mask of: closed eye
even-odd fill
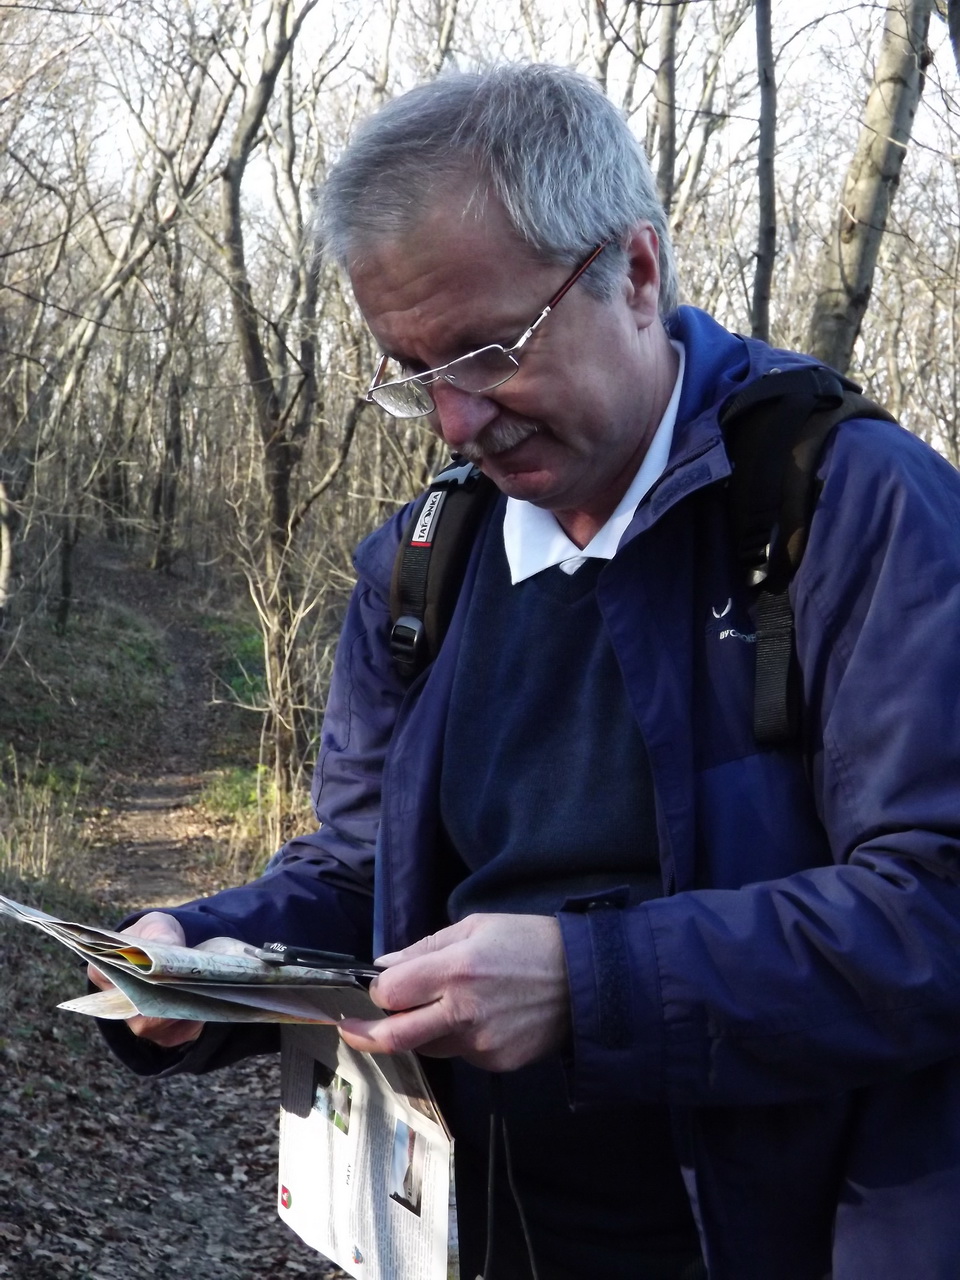
[[[393,381],[415,376],[427,370],[429,366],[424,361],[401,359],[394,357],[389,357],[386,373],[386,381]]]

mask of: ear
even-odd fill
[[[646,328],[658,318],[660,278],[659,261],[659,240],[656,232],[650,222],[640,222],[632,229],[624,246],[628,257],[627,302],[634,314],[638,329]]]

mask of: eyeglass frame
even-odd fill
[[[498,351],[512,361],[514,368],[501,379],[466,394],[484,394],[501,386],[512,378],[519,368],[518,353],[570,289],[571,289],[611,242],[607,239],[596,247],[565,281],[531,324],[511,347],[507,348],[498,343],[489,344],[469,352],[441,366],[387,382],[379,381],[391,357],[382,353],[374,375],[365,397],[365,401],[377,404],[392,416],[405,419],[427,416],[436,409],[436,402],[426,387],[442,379],[456,385],[446,372],[453,367],[487,352]],[[418,382],[431,406],[415,413],[400,414],[378,400],[375,393],[381,389],[398,387]]]

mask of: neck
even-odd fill
[[[574,545],[581,549],[585,548],[603,526],[616,507],[619,498],[605,515],[594,515],[585,511],[554,511],[554,515],[566,535]]]
[[[665,413],[675,386],[679,368],[679,358],[664,330],[658,326],[664,349],[656,366],[660,371],[660,377],[650,402],[651,406],[646,425],[638,445],[615,479],[596,501],[578,508],[554,510],[554,515],[567,537],[579,548],[585,547],[606,523],[629,488],[642,464]]]

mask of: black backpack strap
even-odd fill
[[[391,585],[391,654],[398,669],[405,678],[412,679],[437,656],[459,593],[465,566],[481,518],[497,488],[475,465],[456,458],[436,476],[416,504],[395,559]]]
[[[798,739],[802,706],[800,676],[796,659],[794,618],[788,591],[806,548],[809,525],[820,491],[816,474],[822,448],[836,424],[851,418],[880,418],[893,421],[891,414],[861,395],[856,384],[827,368],[814,366],[783,372],[775,370],[750,385],[726,407],[720,418],[732,467],[729,509],[737,555],[753,586],[759,587],[756,609],[757,642],[753,732],[762,745],[785,745]]]

